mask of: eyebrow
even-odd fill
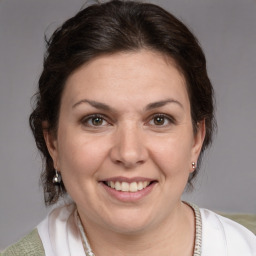
[[[165,100],[159,101],[148,104],[145,108],[146,111],[151,110],[153,109],[162,107],[170,103],[174,103],[179,105],[182,109],[184,108],[182,104],[178,101],[174,99],[167,99]]]
[[[76,108],[78,106],[83,103],[87,103],[93,107],[101,110],[110,111],[114,111],[109,105],[99,102],[91,100],[85,99],[79,101],[72,106],[72,108]],[[182,108],[184,108],[182,104],[178,101],[174,99],[168,99],[160,101],[159,101],[148,104],[144,109],[147,111],[157,108],[163,107],[164,106],[170,103],[174,103],[178,105]]]
[[[74,108],[83,103],[87,103],[95,108],[102,110],[108,111],[112,110],[112,108],[106,104],[91,100],[86,99],[82,99],[84,100],[81,100],[76,103],[71,107]]]

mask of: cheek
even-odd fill
[[[89,136],[84,136],[83,134],[77,135],[69,136],[71,135],[68,131],[64,137],[61,133],[59,137],[63,139],[59,141],[59,153],[60,171],[66,174],[71,174],[74,176],[87,175],[85,176],[93,175],[93,173],[97,171],[101,165],[103,160],[105,159],[107,153],[106,144],[102,144],[102,140],[99,138],[92,138]]]
[[[79,139],[72,137],[70,140],[68,135],[59,144],[60,149],[59,154],[60,169],[63,181],[68,192],[71,197],[78,203],[82,200],[86,200],[87,204],[90,201],[94,201],[94,196],[96,193],[95,188],[95,181],[97,180],[97,176],[106,155],[106,150],[102,147],[97,139],[91,140],[87,138],[86,139],[81,137]],[[83,196],[83,193],[87,195],[85,199]]]
[[[187,136],[171,136],[168,138],[163,138],[154,142],[155,146],[151,148],[151,154],[154,161],[166,175],[170,175],[183,174],[189,172],[191,163],[190,164],[192,146],[191,139],[185,137]]]

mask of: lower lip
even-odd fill
[[[156,183],[157,182],[154,182],[145,188],[136,192],[128,192],[118,191],[108,186],[102,182],[101,183],[104,188],[110,196],[120,201],[127,202],[132,202],[137,201],[147,196],[153,189]]]

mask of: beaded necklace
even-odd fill
[[[201,252],[202,236],[202,225],[200,209],[195,205],[191,203],[185,202],[183,202],[190,206],[193,210],[194,211],[196,227],[195,238],[195,242],[193,256],[201,256]],[[76,222],[79,229],[82,240],[85,253],[86,256],[95,256],[91,248],[87,238],[83,227],[78,213],[76,209],[75,214]]]

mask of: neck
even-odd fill
[[[175,255],[189,256],[193,255],[194,242],[195,238],[195,226],[193,210],[188,206],[180,202],[170,215],[160,223],[155,224],[149,229],[141,230],[137,232],[127,234],[116,232],[112,230],[104,229],[100,226],[87,221],[81,217],[84,226],[86,231],[87,237],[96,256],[106,256],[119,255],[128,256],[135,255],[146,256],[160,255],[164,256]]]

